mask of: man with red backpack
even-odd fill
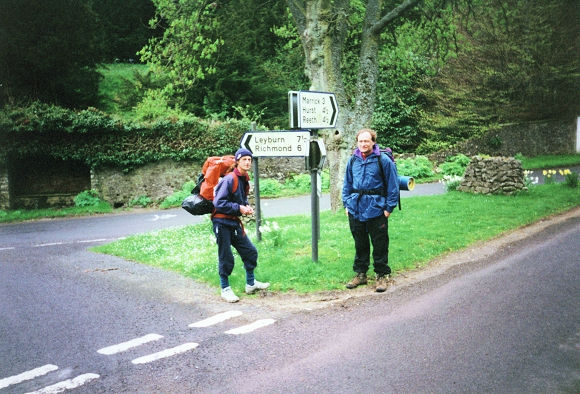
[[[249,173],[252,163],[252,154],[249,150],[242,148],[235,153],[235,169],[224,177],[215,189],[213,203],[215,209],[211,216],[218,249],[219,272],[222,298],[228,302],[235,302],[240,301],[229,285],[229,279],[234,267],[234,257],[231,249],[232,245],[237,251],[243,262],[246,273],[246,281],[245,292],[250,295],[258,290],[267,289],[270,284],[257,281],[254,276],[254,270],[257,265],[258,253],[256,248],[246,234],[240,216],[253,214],[255,210],[248,204],[249,182]]]

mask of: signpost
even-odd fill
[[[261,211],[260,206],[258,157],[305,157],[306,169],[310,170],[311,176],[312,249],[312,258],[313,262],[318,262],[318,242],[320,235],[320,222],[319,201],[321,193],[321,181],[320,172],[324,164],[326,156],[326,151],[323,140],[318,137],[318,129],[335,128],[338,115],[338,107],[334,93],[309,91],[288,91],[290,122],[290,130],[256,131],[253,123],[252,130],[245,133],[242,138],[240,146],[249,150],[256,159],[253,161],[254,169],[256,204],[257,232],[258,240],[262,240],[259,228],[261,221]]]
[[[260,132],[256,131],[246,132],[242,138],[241,142],[241,146],[251,151],[254,157],[308,157],[309,153],[310,139],[310,132],[306,130],[292,130],[290,131],[270,131]]]
[[[302,129],[314,129],[335,128],[338,115],[338,107],[334,93],[309,91],[291,91],[288,93],[289,101],[290,127]]]

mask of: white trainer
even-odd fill
[[[248,294],[252,294],[258,290],[262,290],[266,289],[270,286],[270,282],[260,282],[256,280],[254,280],[254,285],[250,285],[246,284],[245,288],[245,292]]]
[[[221,290],[221,297],[226,301],[230,303],[234,303],[239,301],[239,297],[235,295],[233,291],[230,286],[227,287]]]

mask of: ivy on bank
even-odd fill
[[[196,161],[203,162],[207,156],[231,154],[239,147],[239,142],[244,132],[250,128],[250,122],[246,120],[232,120],[220,121],[206,120],[191,116],[158,120],[152,123],[122,122],[105,113],[92,108],[80,111],[75,111],[52,105],[36,102],[26,107],[7,106],[0,110],[0,138],[3,142],[0,146],[0,155],[14,157],[47,156],[64,160],[77,160],[85,163],[91,167],[112,166],[128,171],[144,164],[166,159],[178,161]]]

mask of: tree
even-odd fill
[[[99,75],[96,70],[97,63],[101,61],[102,36],[91,6],[92,0],[75,1],[71,0],[3,0],[0,4],[0,103],[13,100],[37,99],[70,107],[84,107],[97,104]]]
[[[573,119],[580,111],[580,37],[577,24],[580,17],[580,3],[576,1],[562,0],[547,2],[516,0],[471,1],[467,5],[465,1],[457,1],[455,8],[455,23],[457,27],[457,54],[432,78],[426,78],[421,89],[428,102],[422,127],[432,135],[431,146],[438,147],[449,145],[482,132],[494,125],[506,123],[550,119]]]
[[[304,86],[305,80],[301,68],[303,62],[300,57],[300,67],[295,67],[298,51],[284,49],[290,42],[299,41],[294,37],[288,39],[290,20],[284,3],[279,1],[247,0],[215,1],[193,0],[178,2],[166,0],[155,0],[157,11],[151,24],[164,30],[162,37],[154,38],[140,51],[142,60],[148,62],[161,75],[168,77],[171,82],[164,88],[164,95],[183,108],[200,116],[225,117],[236,116],[236,109],[256,116],[262,113],[272,124],[280,120],[283,113],[287,116],[287,95],[289,81],[296,81]]]
[[[98,16],[98,22],[101,27],[106,38],[104,45],[103,57],[109,62],[115,61],[132,62],[138,59],[137,53],[149,39],[158,33],[149,27],[149,20],[155,15],[155,7],[151,0],[100,0],[93,3],[94,10]]]
[[[341,192],[345,168],[353,146],[356,132],[361,128],[371,126],[376,99],[376,90],[379,67],[379,52],[383,39],[381,35],[387,27],[416,5],[421,0],[406,0],[397,5],[387,1],[371,0],[365,2],[352,2],[348,0],[287,0],[301,39],[305,55],[305,72],[311,82],[311,90],[335,92],[340,108],[336,129],[322,133],[325,139],[330,170],[331,198],[331,206],[334,211],[342,207]],[[344,51],[347,35],[350,28],[348,18],[354,5],[360,7],[363,13],[358,40],[360,49],[356,62],[357,75],[352,92],[348,92],[343,71]]]

